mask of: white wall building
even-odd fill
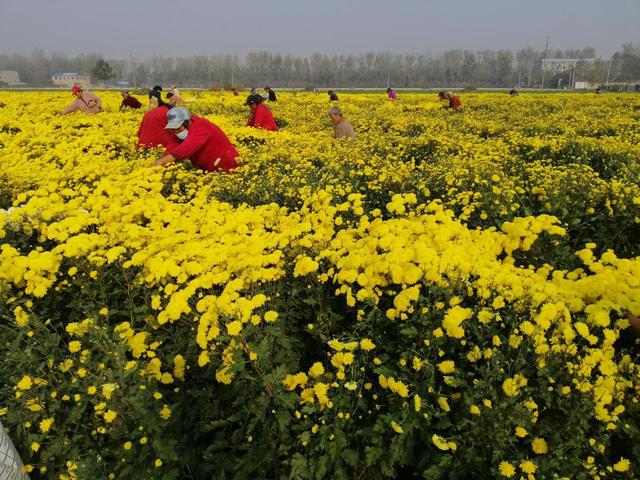
[[[544,58],[542,61],[542,70],[548,72],[559,73],[575,69],[578,65],[591,64],[595,63],[598,60],[594,58],[582,59],[561,59]]]
[[[54,86],[70,88],[75,84],[79,84],[83,88],[89,88],[91,85],[91,79],[89,75],[80,74],[76,72],[59,72],[52,75],[52,81]]]
[[[20,80],[19,75],[17,71],[7,70],[0,70],[0,84],[7,84],[11,86],[14,85],[19,85],[23,83]]]

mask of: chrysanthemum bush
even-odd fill
[[[117,95],[104,93],[108,113],[92,117],[56,118],[39,107],[54,94],[0,94],[6,127],[0,133],[0,165],[7,180],[0,189],[4,212],[0,214],[0,414],[33,478],[89,479],[258,478],[320,479],[325,478],[633,478],[638,477],[640,369],[627,315],[640,315],[638,132],[636,97],[532,95],[509,99],[487,94],[469,95],[465,114],[440,111],[436,101],[417,95],[392,104],[368,95],[345,95],[342,103],[361,136],[356,142],[334,142],[323,119],[326,103],[312,94],[287,94],[272,108],[288,125],[277,135],[243,128],[241,100],[224,95],[195,93],[191,106],[223,126],[241,151],[244,166],[232,175],[205,175],[183,165],[162,169],[147,168],[156,153],[136,154],[132,138],[140,113],[116,113]]]

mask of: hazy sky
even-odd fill
[[[626,42],[640,43],[640,0],[468,0],[464,1],[430,0],[260,0],[190,0],[183,2],[176,0],[0,0],[0,53],[29,53],[35,48],[71,54],[96,52],[109,57],[123,58],[131,52],[140,58],[153,55],[186,56],[196,54],[243,53],[260,50],[293,54],[326,53],[360,53],[376,50],[408,53],[429,52],[434,53],[453,48],[517,48],[532,46],[543,49],[546,35],[551,36],[551,47],[564,49],[593,46],[601,56],[608,56]]]

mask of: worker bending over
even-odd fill
[[[233,169],[237,166],[236,160],[238,153],[228,138],[220,128],[208,120],[195,115],[191,115],[186,108],[181,106],[170,109],[167,113],[167,122],[165,128],[173,133],[172,137],[162,158],[155,162],[153,166],[165,165],[184,160],[189,159],[193,165],[203,170],[211,172],[221,170],[227,172]]]

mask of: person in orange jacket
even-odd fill
[[[453,91],[449,91],[446,95],[445,98],[449,101],[449,105],[445,105],[445,108],[449,108],[456,111],[461,111],[463,107],[461,101],[458,96],[453,93]]]
[[[272,131],[278,131],[279,129],[271,111],[263,102],[262,98],[259,94],[255,94],[249,96],[244,104],[250,107],[251,113],[247,123],[248,126]]]

